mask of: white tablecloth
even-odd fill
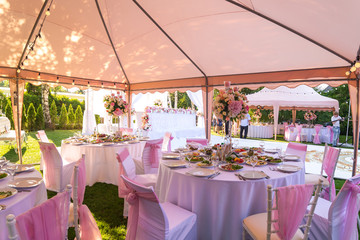
[[[246,136],[253,138],[273,138],[274,127],[273,125],[259,126],[253,125],[249,125],[248,131],[248,135]]]
[[[6,225],[6,216],[9,214],[13,214],[17,216],[21,214],[38,205],[47,200],[47,194],[45,185],[46,184],[42,183],[38,186],[33,188],[29,188],[30,192],[20,192],[12,197],[5,200],[0,200],[0,204],[6,205],[6,209],[0,211],[0,239],[3,240],[8,239],[8,233]],[[15,175],[15,179],[19,178],[32,177],[37,177],[42,178],[41,174],[37,171],[30,172],[25,172]],[[0,188],[6,187],[8,182],[12,180],[10,176],[5,179],[0,180]]]
[[[233,173],[221,171],[222,174],[211,180],[187,175],[188,168],[176,169],[172,169],[160,164],[158,180],[157,179],[156,191],[161,202],[168,201],[172,203],[197,214],[197,223],[198,239],[241,239],[242,235],[242,220],[247,216],[258,213],[266,212],[266,203],[267,197],[266,186],[270,184],[275,187],[304,183],[304,168],[296,173],[284,173],[276,171],[270,171],[268,166],[258,168],[272,178],[268,179],[240,181]],[[303,162],[287,162],[287,164],[302,166]],[[245,165],[243,170],[250,170],[253,168]]]
[[[320,135],[320,141],[323,143],[331,143],[330,139],[331,135],[331,131],[327,128],[326,127],[322,127],[319,133]],[[307,142],[312,142],[313,140],[313,135],[316,133],[315,128],[302,128],[301,133],[306,136],[306,139],[304,138],[303,140],[307,140]],[[297,127],[290,127],[290,136],[289,141],[295,141],[298,132],[296,128]],[[292,132],[291,130],[292,128]]]
[[[61,154],[63,158],[70,162],[79,160],[79,158],[85,153],[86,177],[86,184],[91,186],[97,182],[102,182],[111,184],[118,185],[119,166],[118,161],[116,158],[116,154],[120,149],[125,147],[128,148],[130,155],[134,158],[140,158],[144,149],[146,141],[140,141],[140,143],[130,144],[116,144],[105,146],[98,144],[88,144],[80,145],[66,144],[62,143],[61,148]]]

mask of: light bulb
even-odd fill
[[[21,71],[18,67],[17,72],[17,73],[21,73],[19,72]]]
[[[75,80],[73,80],[72,85],[75,85]]]
[[[89,81],[87,86],[90,87],[90,84]]]
[[[101,87],[104,88],[103,82]]]
[[[41,78],[41,74],[39,72],[37,78],[40,79]]]
[[[345,73],[347,77],[348,76],[350,75],[350,71],[348,71]]]
[[[113,87],[116,88],[116,85],[115,82]]]
[[[356,62],[355,65],[356,68],[360,68],[360,62]]]
[[[356,67],[354,66],[353,65],[350,69],[351,72],[355,72],[356,71]]]
[[[43,41],[43,39],[40,33],[38,35],[38,40],[41,44]]]
[[[48,8],[45,14],[47,15],[45,16],[49,16],[50,14],[50,8]]]
[[[23,69],[24,69],[24,65],[25,64],[21,63],[20,68]]]
[[[58,76],[56,82],[59,83],[59,78]]]

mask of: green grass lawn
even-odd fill
[[[127,221],[122,217],[123,205],[123,199],[118,198],[117,186],[103,183],[97,183],[92,186],[86,187],[84,202],[90,209],[100,229],[103,239],[125,239],[126,233],[126,227]],[[27,139],[27,143],[22,147],[23,159],[23,163],[40,163],[40,151],[35,132],[29,132]],[[50,141],[54,142],[56,146],[61,146],[61,140],[74,135],[74,133],[80,130],[57,130],[55,131],[47,131],[46,133]],[[0,145],[0,156],[4,156],[12,162],[18,162],[18,156],[12,147],[7,145]],[[343,180],[335,180],[337,190],[339,190],[345,181]],[[73,228],[70,228],[69,233],[69,239],[74,239],[74,232]],[[48,198],[52,198],[56,193],[48,191]],[[39,164],[35,167],[39,170]]]

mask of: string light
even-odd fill
[[[40,80],[41,76],[40,72],[39,71],[37,78],[38,79]]]
[[[116,88],[116,84],[115,82],[113,87]]]
[[[355,72],[356,71],[356,67],[354,66],[353,65],[350,69],[350,72]]]
[[[50,8],[49,7],[45,13],[47,17],[48,16],[50,15]]]
[[[90,87],[90,82],[88,80],[88,85],[86,86]]]
[[[59,76],[57,76],[57,78],[56,82],[59,83]]]
[[[101,82],[101,87],[104,88],[103,82],[102,84]]]
[[[356,68],[360,68],[360,62],[356,62],[355,65]]]
[[[73,80],[72,85],[75,85],[75,80]]]
[[[348,76],[351,74],[350,71],[348,71],[345,73],[347,77]]]
[[[18,67],[17,72],[17,73],[21,73],[19,72],[21,71]]]

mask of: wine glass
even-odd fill
[[[265,143],[262,141],[259,143],[259,145],[262,151],[263,150],[264,150]]]
[[[258,160],[257,156],[253,156],[250,158],[250,162],[252,166],[253,170],[253,177],[255,177],[255,166],[257,165],[258,161]]]
[[[17,166],[17,165],[12,163],[8,163],[6,166],[6,171],[12,176],[12,180],[14,180],[15,170],[16,172]]]

